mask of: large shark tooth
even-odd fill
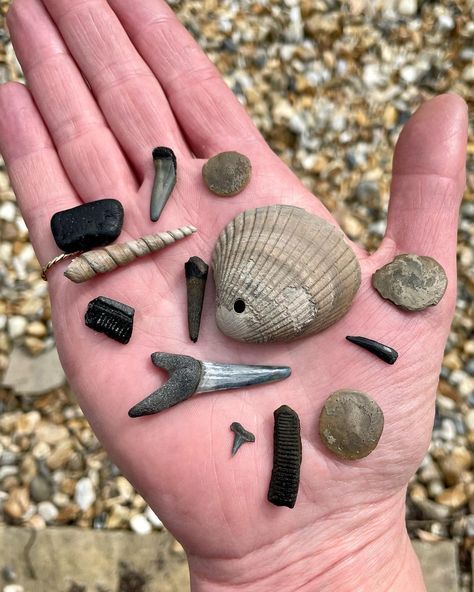
[[[240,388],[281,380],[290,376],[291,368],[283,366],[273,366],[226,364],[200,361],[190,356],[157,352],[152,354],[151,358],[154,365],[165,370],[170,374],[167,382],[129,410],[129,417],[137,417],[154,414],[169,408],[181,402],[198,393]]]

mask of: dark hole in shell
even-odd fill
[[[243,313],[245,310],[246,306],[244,301],[240,299],[239,299],[234,302],[234,311],[239,314]]]

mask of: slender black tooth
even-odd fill
[[[152,221],[157,221],[161,214],[176,183],[177,171],[177,163],[175,155],[171,148],[165,147],[158,147],[153,150],[152,154],[155,168],[155,177],[152,191],[150,207],[150,217]]]
[[[268,495],[268,500],[275,505],[293,508],[296,502],[299,487],[300,469],[302,457],[302,450],[300,432],[300,422],[297,413],[288,406],[283,405],[274,412],[274,447],[273,466]]]
[[[127,344],[131,337],[133,329],[133,321],[135,310],[131,307],[127,305],[106,297],[100,296],[89,302],[87,310],[85,314],[85,325],[96,331],[103,333],[109,337],[123,344]]]
[[[374,354],[379,358],[389,364],[394,364],[398,357],[397,351],[389,346],[385,345],[374,340],[359,336],[346,336],[347,340],[361,347]]]
[[[185,271],[187,291],[187,302],[188,326],[190,339],[195,343],[198,339],[202,312],[205,289],[209,267],[203,260],[196,256],[189,259],[185,264]]]
[[[242,445],[247,442],[255,442],[255,435],[245,429],[241,424],[237,422],[233,422],[229,428],[234,432],[234,440],[232,450],[232,456],[234,456]]]

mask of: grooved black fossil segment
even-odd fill
[[[274,449],[272,474],[268,494],[268,501],[278,506],[294,507],[298,493],[302,452],[299,417],[295,411],[284,404],[274,412]]]
[[[232,450],[232,456],[234,456],[242,445],[247,442],[255,442],[255,435],[245,429],[241,424],[237,422],[233,422],[230,427],[231,431],[233,431],[235,435]]]
[[[209,267],[203,260],[196,256],[192,256],[185,264],[185,271],[187,291],[187,302],[188,326],[190,339],[194,342],[198,340],[201,318],[205,289]]]
[[[389,346],[383,344],[374,340],[359,336],[346,336],[347,340],[363,348],[372,353],[388,364],[394,364],[398,357],[398,352],[394,349]]]
[[[172,149],[167,147],[158,147],[153,150],[152,154],[155,168],[155,175],[150,206],[150,217],[153,222],[158,220],[175,186],[177,175],[177,163],[175,155]]]
[[[123,344],[127,344],[131,338],[133,327],[133,321],[135,310],[131,307],[127,305],[106,297],[100,296],[89,302],[87,310],[85,314],[85,325],[96,331],[103,333],[109,337]]]
[[[51,220],[51,230],[57,246],[66,253],[89,250],[98,247],[109,245],[118,237],[122,229],[124,214],[123,205],[116,199],[102,199],[55,213]]]

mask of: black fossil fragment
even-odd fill
[[[96,331],[103,333],[109,337],[123,344],[127,344],[131,338],[133,327],[133,321],[135,310],[131,307],[127,305],[106,297],[100,296],[89,302],[87,310],[85,314],[85,325]]]
[[[234,432],[234,440],[232,450],[232,456],[234,456],[242,445],[247,442],[255,442],[255,435],[245,429],[241,424],[237,422],[233,422],[229,428]]]
[[[124,214],[123,205],[116,199],[101,199],[55,213],[51,220],[51,230],[57,246],[66,253],[72,253],[76,251],[84,251],[110,244],[118,237],[122,229]]]
[[[274,445],[273,466],[268,495],[268,501],[275,505],[280,506],[294,507],[298,493],[302,452],[299,417],[295,411],[284,404],[274,412]]]
[[[205,289],[209,267],[203,260],[196,256],[192,256],[185,264],[185,272],[187,292],[187,302],[188,326],[190,339],[194,342],[198,340],[201,318]]]
[[[374,340],[359,336],[346,336],[347,340],[363,348],[372,353],[385,362],[389,364],[394,364],[398,357],[397,351],[389,346],[383,344]]]
[[[176,183],[177,173],[177,163],[175,155],[172,149],[167,147],[158,147],[153,150],[152,154],[155,168],[155,175],[151,198],[150,209],[150,217],[152,221],[157,221],[161,214]]]

